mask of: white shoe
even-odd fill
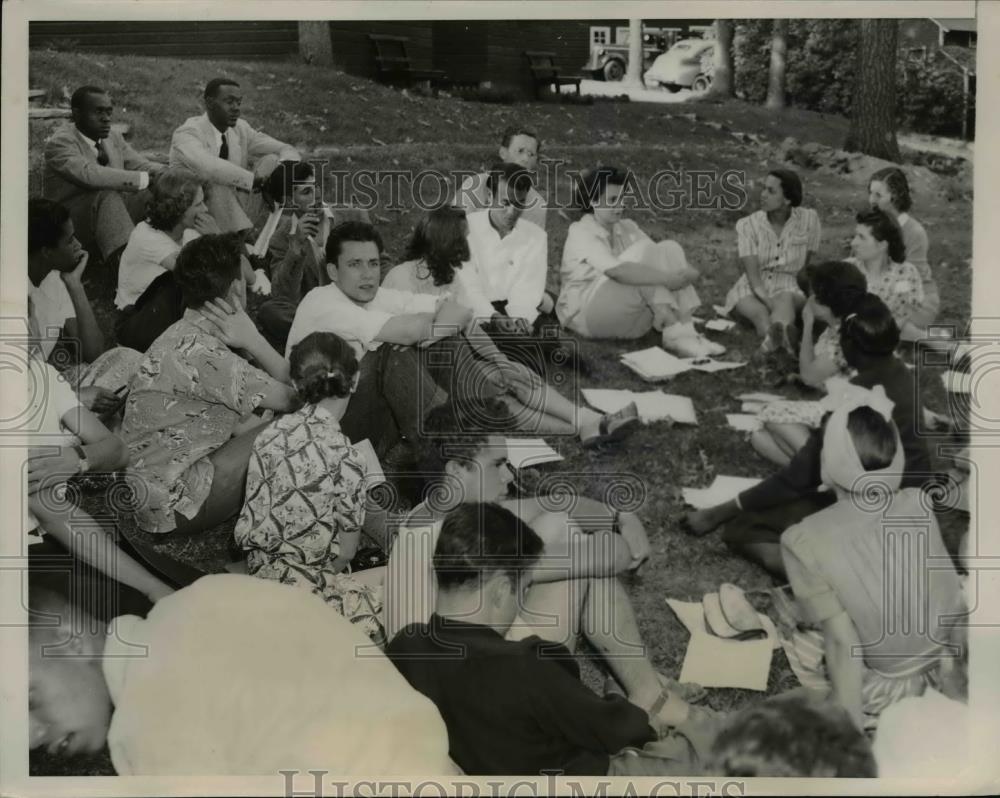
[[[727,351],[725,346],[715,342],[702,335],[699,336],[705,346],[709,356],[721,356]]]
[[[698,336],[674,336],[668,337],[664,334],[662,343],[663,348],[683,358],[696,358],[708,356],[708,351],[704,345],[703,340]]]

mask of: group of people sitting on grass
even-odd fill
[[[46,143],[45,197],[29,200],[28,264],[32,378],[50,389],[33,397],[43,422],[29,459],[27,524],[47,534],[32,556],[56,556],[60,547],[123,585],[115,600],[139,614],[114,618],[112,635],[77,633],[78,612],[36,569],[32,585],[32,745],[67,754],[108,746],[120,773],[212,772],[249,774],[324,767],[342,774],[401,773],[680,775],[875,775],[865,735],[888,708],[936,689],[961,705],[966,644],[952,627],[965,610],[960,584],[922,490],[933,477],[912,372],[895,354],[901,341],[923,338],[939,306],[923,228],[912,218],[905,174],[895,167],[874,174],[847,260],[820,261],[821,226],[795,173],[778,168],[763,179],[759,210],[735,224],[742,275],[726,296],[725,309],[753,324],[767,353],[786,350],[801,381],[825,393],[816,401],[772,402],[751,443],[780,470],[729,503],[688,515],[686,531],[702,536],[723,525],[728,546],[790,583],[806,622],[822,631],[833,702],[789,695],[728,718],[696,705],[705,692],[656,671],[620,575],[637,570],[651,554],[640,516],[582,496],[562,510],[522,489],[508,458],[507,437],[522,431],[576,436],[584,447],[620,444],[640,423],[635,405],[602,415],[561,394],[551,378],[564,329],[585,338],[636,339],[656,330],[665,349],[687,358],[724,353],[695,328],[699,274],[676,241],[655,242],[623,213],[619,196],[629,176],[617,168],[598,167],[581,174],[555,296],[547,292],[546,200],[533,178],[540,141],[524,128],[504,132],[498,165],[458,186],[454,203],[427,212],[414,228],[404,261],[388,270],[382,237],[363,210],[329,207],[318,194],[315,170],[292,147],[252,129],[240,115],[241,87],[217,78],[204,88],[205,112],[174,131],[168,167],[140,156],[111,127],[112,101],[102,89],[86,85],[73,95],[73,121]],[[65,492],[67,479],[121,470],[130,488],[139,535],[116,540]],[[248,575],[209,576],[165,553],[155,538],[197,535],[235,520],[233,540]],[[108,350],[83,279],[116,281],[116,346]],[[600,656],[610,695],[599,697],[581,683],[574,650],[581,635]],[[385,513],[374,489],[383,468],[395,487],[415,481],[419,493],[405,513]],[[391,542],[385,568],[352,569],[365,535]],[[888,517],[924,518],[919,552],[911,536],[886,533]],[[134,643],[149,645],[150,656],[132,663],[107,651]],[[43,646],[67,645],[84,655],[67,664],[44,656]],[[935,579],[926,583],[927,557],[935,558]]]

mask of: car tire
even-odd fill
[[[692,91],[697,92],[705,92],[711,87],[711,79],[705,75],[698,75],[695,79],[692,85]]]
[[[624,64],[620,61],[615,59],[607,62],[603,68],[603,73],[605,81],[620,81],[624,78],[626,70]]]

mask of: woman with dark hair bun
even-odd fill
[[[880,210],[860,211],[856,217],[856,229],[851,244],[853,256],[849,261],[857,264],[866,276],[869,292],[881,298],[890,310],[901,331],[919,313],[924,301],[922,282],[918,269],[906,260],[906,252],[900,227],[892,216]]]
[[[783,532],[806,517],[830,505],[835,499],[830,493],[818,491],[822,482],[821,455],[825,418],[786,465],[757,485],[744,491],[735,499],[711,508],[690,513],[686,518],[687,530],[696,535],[705,535],[724,523],[723,540],[737,553],[760,564],[779,577],[786,577],[779,544]],[[894,353],[899,341],[899,331],[888,308],[878,297],[867,293],[841,324],[841,343],[847,363],[857,373],[823,400],[827,411],[832,411],[857,394],[857,388],[868,389],[881,385],[893,406],[891,416],[899,434],[903,449],[901,487],[922,487],[935,478],[925,439],[918,430],[919,407],[914,374]]]
[[[381,589],[365,584],[350,574],[349,564],[356,554],[365,518],[366,460],[341,431],[340,424],[358,380],[358,362],[352,347],[333,332],[313,332],[294,345],[290,353],[290,374],[302,406],[296,411],[280,417],[260,432],[254,443],[247,474],[245,504],[234,531],[236,541],[247,553],[248,574],[312,589],[341,614],[359,626],[381,647],[386,643],[381,620]]]
[[[936,318],[940,308],[940,294],[930,268],[928,257],[928,237],[923,225],[909,214],[912,202],[908,181],[903,171],[895,166],[882,169],[873,174],[868,184],[869,202],[872,208],[881,210],[896,220],[902,233],[906,260],[916,267],[921,276],[924,298],[922,303],[903,326],[901,331],[903,340],[914,340],[926,336],[926,329]]]
[[[794,171],[777,169],[767,173],[761,189],[759,210],[739,220],[736,226],[739,259],[744,273],[729,291],[724,304],[726,312],[732,311],[751,322],[762,339],[762,350],[768,352],[782,347],[795,358],[798,354],[796,317],[804,302],[795,277],[815,255],[820,245],[821,227],[816,210],[801,207],[803,196],[802,182]]]
[[[840,328],[843,319],[855,311],[859,303],[866,294],[866,278],[855,265],[840,260],[807,266],[803,278],[810,296],[802,311],[803,333],[799,354],[800,377],[807,385],[825,389],[834,379],[846,377],[850,370],[840,345]],[[751,444],[758,453],[779,465],[785,465],[808,438],[810,430],[818,426],[825,411],[821,401],[782,401],[769,402],[758,415],[764,426],[751,435]],[[817,320],[827,325],[814,343],[814,326]]]

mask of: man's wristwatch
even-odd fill
[[[74,445],[72,448],[79,457],[78,468],[78,474],[84,474],[90,471],[90,463],[82,446],[78,445]]]

